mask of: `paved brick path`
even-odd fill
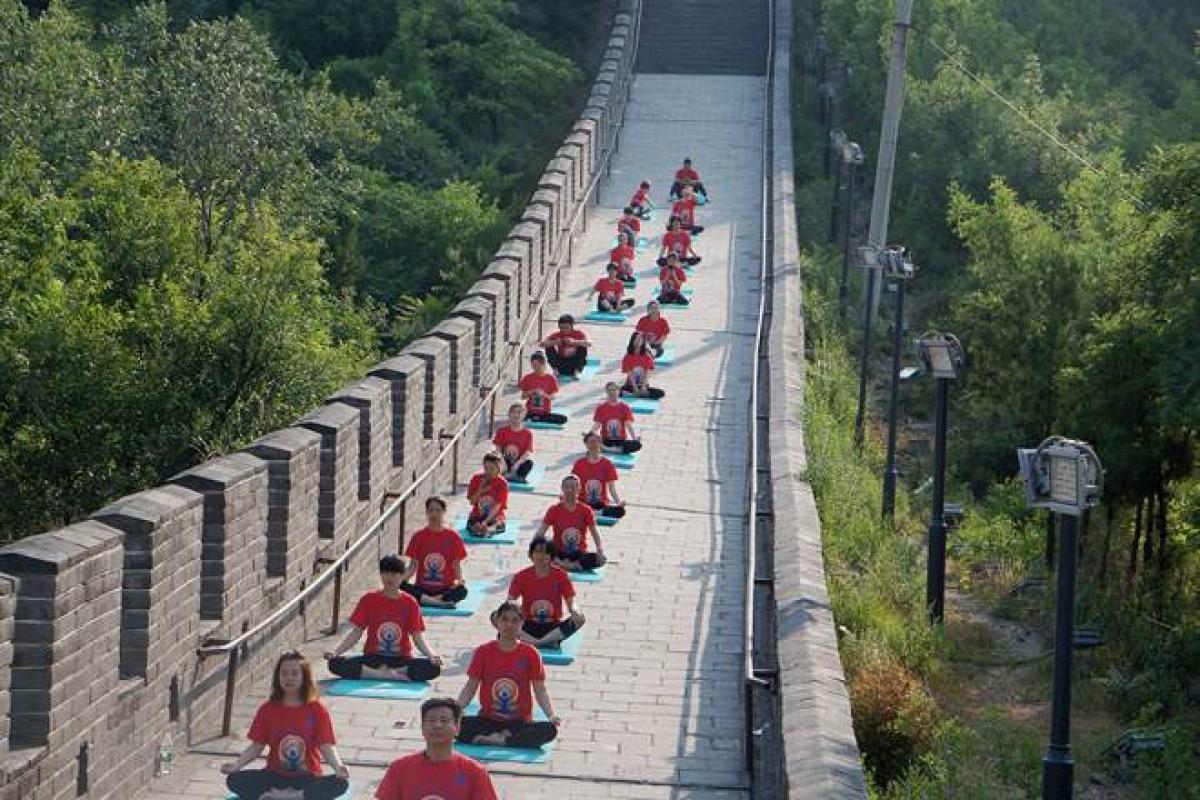
[[[760,75],[764,73],[768,2],[761,0],[645,0],[641,37],[636,68],[641,73]]]
[[[576,251],[581,257],[565,282],[561,309],[583,316],[590,286],[603,270],[619,209],[642,178],[652,179],[660,206],[679,160],[691,155],[716,201],[700,210],[699,221],[708,227],[695,245],[704,258],[693,279],[694,307],[668,314],[677,361],[654,376],[668,395],[659,413],[637,419],[647,448],[635,469],[621,474],[620,488],[631,506],[626,520],[601,532],[613,563],[604,582],[580,586],[581,605],[588,618],[580,659],[571,667],[550,667],[549,688],[565,724],[548,764],[494,769],[503,796],[512,800],[544,798],[746,798],[742,694],[740,682],[744,508],[748,383],[756,302],[759,240],[761,77],[640,75],[611,177]],[[582,450],[580,440],[607,376],[615,376],[633,320],[623,326],[587,325],[603,360],[600,376],[564,387],[561,406],[572,418],[565,433],[536,431],[537,460],[548,466],[548,476],[534,495],[513,494],[509,513],[526,521],[517,548],[502,548],[504,575],[527,564],[523,550],[559,479]],[[327,698],[345,760],[381,764],[419,747],[416,702]],[[469,619],[430,618],[428,638],[450,662],[434,693],[457,695],[472,648],[492,636],[484,611]],[[224,797],[216,766],[224,757],[192,751],[149,791],[153,797]],[[465,570],[468,579],[496,578],[493,547],[472,548]],[[357,798],[371,798],[382,767],[351,766]],[[665,218],[661,212],[644,229],[653,241],[638,263],[642,271],[651,267]],[[240,696],[233,729],[243,733],[262,695]],[[206,753],[235,752],[245,746],[241,737],[205,744]],[[635,293],[640,315],[655,280],[645,279]],[[317,640],[304,647],[316,660],[331,640]],[[502,586],[496,582],[484,608],[498,603]],[[452,515],[466,507],[461,494],[450,502]]]

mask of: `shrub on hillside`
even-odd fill
[[[937,708],[921,681],[914,674],[897,664],[884,662],[864,665],[851,677],[849,684],[851,702],[854,709],[854,730],[868,769],[876,783],[883,785],[900,776],[926,751],[935,738],[937,727]]]

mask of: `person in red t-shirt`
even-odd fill
[[[647,303],[647,314],[638,320],[635,330],[641,332],[657,358],[662,355],[666,340],[670,332],[669,322],[661,315],[661,307],[658,301],[652,300]]]
[[[618,237],[627,236],[630,244],[636,247],[638,246],[641,231],[641,222],[638,216],[636,215],[632,206],[626,206],[623,211],[623,216],[617,221],[617,233]]]
[[[597,310],[602,313],[619,313],[632,307],[635,303],[635,299],[624,297],[624,284],[618,276],[618,266],[614,263],[609,263],[606,270],[607,277],[600,279],[594,284],[593,291],[597,297]]]
[[[526,418],[535,421],[559,425],[567,423],[567,416],[551,412],[553,400],[559,391],[558,381],[554,374],[547,369],[546,356],[539,352],[534,352],[530,358],[532,371],[523,376],[517,384],[526,405]]]
[[[521,599],[524,619],[519,639],[537,647],[558,647],[584,625],[586,620],[575,604],[575,590],[569,575],[563,568],[554,565],[555,549],[552,541],[542,535],[533,537],[527,552],[533,565],[513,575],[508,592],[508,599],[513,602]],[[565,604],[568,616],[564,619],[563,610]]]
[[[705,228],[695,223],[695,211],[697,200],[690,186],[684,186],[682,197],[672,205],[670,220],[678,219],[682,222],[683,228],[694,236],[699,235]]]
[[[460,742],[520,748],[539,748],[555,738],[562,721],[555,713],[545,682],[545,669],[537,648],[518,639],[523,621],[521,606],[506,600],[491,614],[491,621],[498,633],[497,638],[476,648],[467,671],[468,680],[458,697],[459,704],[465,708],[479,691],[481,708],[479,716],[463,716],[458,738]],[[531,718],[534,697],[549,720],[535,723]]]
[[[620,388],[616,382],[610,382],[605,385],[606,400],[599,405],[593,415],[593,427],[590,432],[599,434],[602,438],[604,447],[630,453],[638,452],[642,446],[633,423],[633,413],[630,407],[620,399]]]
[[[442,498],[433,495],[425,501],[427,526],[416,532],[408,542],[405,553],[409,560],[400,589],[411,595],[422,605],[446,608],[452,608],[467,597],[468,591],[462,577],[461,563],[468,555],[459,533],[443,525],[447,506]]]
[[[427,643],[423,634],[425,624],[418,602],[401,588],[406,570],[403,559],[395,555],[388,555],[379,560],[382,589],[366,593],[359,600],[349,619],[352,629],[334,649],[324,654],[330,671],[341,678],[406,681],[429,681],[440,674],[444,661]],[[359,641],[365,631],[367,637],[362,656],[346,657],[342,655]],[[418,648],[425,658],[412,658],[413,644]]]
[[[397,759],[390,765],[375,793],[376,800],[428,800],[433,797],[442,800],[497,800],[497,794],[485,765],[454,751],[453,744],[460,731],[463,713],[460,704],[450,697],[427,699],[421,706],[421,733],[425,743],[425,749]]]
[[[693,247],[691,235],[684,227],[683,222],[677,217],[672,217],[668,223],[668,231],[663,237],[659,256],[656,263],[660,266],[665,266],[668,256],[674,254],[680,263],[694,266],[702,260]]]
[[[600,515],[612,519],[624,518],[626,511],[624,501],[620,498],[616,484],[618,477],[617,470],[610,460],[602,454],[602,440],[598,434],[590,432],[584,438],[587,454],[574,463],[572,472],[580,481],[582,499]]]
[[[483,471],[473,476],[469,481],[467,499],[471,506],[466,527],[471,534],[478,537],[489,537],[505,531],[507,502],[509,493],[508,482],[503,476],[505,469],[504,459],[499,453],[489,452],[483,456]]]
[[[607,561],[595,521],[595,513],[591,507],[579,499],[581,484],[577,475],[572,474],[563,478],[561,484],[562,493],[561,500],[547,510],[534,537],[543,536],[548,529],[552,530],[556,564],[567,571],[592,571],[604,565]],[[589,533],[595,544],[595,550],[591,552],[588,542]]]
[[[507,469],[505,476],[509,483],[526,483],[530,472],[534,465],[531,455],[534,450],[533,432],[524,426],[525,408],[521,403],[513,403],[508,410],[508,424],[496,429],[492,442],[504,459]]]
[[[649,219],[654,209],[654,205],[650,197],[651,183],[648,181],[642,181],[639,186],[638,190],[634,193],[629,205],[633,208],[635,215],[644,220]]]
[[[633,243],[628,236],[621,235],[618,240],[618,244],[609,253],[610,263],[616,264],[618,268],[618,274],[622,281],[636,286],[636,277],[634,273],[634,262],[636,258],[636,251]]]
[[[582,371],[586,365],[588,349],[593,346],[584,332],[575,328],[574,318],[569,313],[558,318],[558,329],[540,342],[538,346],[545,350],[545,354],[551,366],[560,376],[573,377]]]
[[[672,305],[689,305],[689,301],[682,291],[682,286],[687,280],[686,272],[680,265],[675,255],[672,253],[667,256],[667,263],[659,271],[660,287],[657,299],[661,304]]]
[[[626,382],[619,392],[623,395],[659,400],[666,395],[662,389],[650,386],[650,375],[655,368],[654,355],[652,350],[642,334],[635,331],[631,336],[627,348],[627,354],[623,357],[621,368],[626,377]]]
[[[338,753],[330,714],[320,698],[311,667],[303,655],[295,651],[287,651],[280,656],[274,668],[270,699],[259,707],[247,734],[250,743],[235,761],[223,763],[220,768],[230,792],[242,800],[257,800],[264,797],[299,797],[332,800],[347,792],[349,772]],[[267,769],[244,769],[268,748]],[[334,769],[334,775],[322,775],[321,758]]]
[[[671,200],[682,196],[684,187],[691,186],[699,195],[704,195],[707,203],[708,194],[700,179],[699,173],[694,169],[690,158],[684,158],[682,167],[676,171],[674,180],[670,192]]]

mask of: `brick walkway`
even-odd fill
[[[631,508],[625,521],[601,531],[612,563],[604,582],[580,586],[580,605],[588,617],[580,659],[571,667],[549,667],[549,689],[565,725],[547,764],[493,769],[502,796],[514,800],[545,798],[746,798],[741,671],[743,540],[748,379],[752,353],[759,245],[761,77],[640,75],[610,179],[575,251],[581,258],[565,281],[561,309],[583,316],[590,286],[602,272],[620,208],[642,178],[652,179],[656,201],[662,205],[674,169],[685,155],[693,158],[716,202],[700,209],[699,221],[708,227],[695,245],[704,258],[690,284],[695,290],[693,308],[668,314],[677,361],[655,374],[667,397],[659,413],[637,419],[647,449],[634,470],[621,473],[620,487]],[[615,376],[633,320],[622,326],[587,325],[602,360],[600,376],[564,386],[561,407],[573,419],[564,433],[536,431],[537,460],[549,470],[536,494],[513,494],[509,514],[525,521],[517,548],[501,548],[504,575],[526,565],[524,547],[561,477],[581,451],[580,438],[608,376]],[[327,698],[358,799],[371,797],[387,761],[418,748],[417,702]],[[171,775],[150,787],[150,797],[224,797],[216,765],[245,746],[241,737],[209,743],[179,759]],[[447,672],[435,682],[435,694],[458,694],[472,648],[492,637],[485,611],[469,619],[430,618],[427,637],[448,660]],[[489,607],[502,597],[492,546],[472,548],[465,570],[467,579],[494,579]],[[652,243],[639,260],[642,271],[651,267],[665,218],[661,211],[645,229]],[[262,695],[240,696],[233,729],[243,733]],[[635,291],[640,315],[655,280],[647,280]],[[317,658],[331,640],[316,640],[303,648]],[[452,516],[466,506],[461,494],[451,501]]]

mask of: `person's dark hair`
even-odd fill
[[[575,474],[569,474],[562,478],[559,486],[565,487],[569,483],[574,483],[582,485],[580,479]]]
[[[502,469],[506,466],[506,464],[501,454],[495,451],[490,451],[483,456],[482,462],[485,464],[492,462],[498,463]]]
[[[546,358],[543,352],[539,350],[532,353],[530,357],[530,362],[545,362]]]
[[[640,184],[640,188],[650,188],[651,185],[649,181],[644,180]]]
[[[383,557],[379,560],[379,569],[380,573],[403,573],[405,570],[405,562],[403,558],[395,554],[390,554]]]
[[[594,431],[590,431],[584,435],[584,439],[585,445],[589,443],[593,438],[599,441],[603,441],[598,433]]]
[[[447,510],[447,503],[440,497],[435,495],[427,498],[424,505],[427,511],[433,504],[439,506],[443,512]]]
[[[614,262],[609,262],[606,267],[606,272],[610,272],[619,270],[619,265]]]
[[[634,214],[634,210],[632,206],[626,206],[624,209],[624,214],[630,215],[629,214]]]
[[[688,157],[684,159],[683,164],[688,165],[692,164],[692,160]]]
[[[543,551],[552,556],[554,555],[555,549],[552,540],[544,535],[540,535],[533,538],[529,543],[527,553],[530,557],[539,550]]]
[[[420,707],[420,716],[423,722],[428,712],[442,708],[449,709],[452,713],[456,724],[460,724],[463,714],[463,709],[456,699],[449,697],[436,697],[426,700]]]
[[[614,381],[610,381],[605,384],[605,388],[606,392],[610,387],[619,388],[619,384]]]
[[[573,316],[569,314],[562,314],[557,321],[559,325],[565,323],[574,325],[575,321]]]
[[[514,403],[509,406],[508,411],[511,412],[515,410],[519,410],[523,412],[525,410],[525,406],[521,403]]]
[[[513,601],[505,599],[491,614],[489,618],[494,627],[498,618],[505,613],[512,612],[516,614],[519,618],[524,619],[524,615],[521,605]]]
[[[280,680],[280,671],[283,664],[288,661],[296,661],[300,663],[303,675],[303,680],[300,691],[303,702],[308,703],[319,701],[319,692],[313,675],[311,666],[303,654],[295,650],[290,650],[282,653],[277,660],[273,672],[270,700],[274,702],[282,702],[284,698],[284,693]]]
[[[627,346],[627,354],[639,354],[645,351],[646,344],[643,336],[640,332],[634,331],[630,337]]]
[[[671,216],[668,221],[668,229],[673,229],[677,225],[682,226],[682,219],[677,216]]]

